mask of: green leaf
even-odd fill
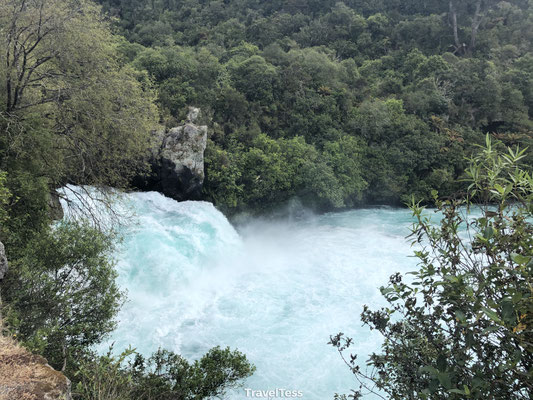
[[[522,255],[516,253],[512,253],[511,255],[511,259],[518,264],[523,265],[527,265],[532,259],[532,257],[530,257]]]
[[[419,368],[419,373],[428,373],[432,376],[437,376],[439,372],[437,369],[431,366],[423,366]]]
[[[449,281],[453,283],[458,283],[460,281],[458,277],[451,275],[445,275],[444,278]]]
[[[500,185],[498,184],[494,184],[494,188],[496,189],[499,194],[503,195],[505,193],[505,189]]]
[[[385,295],[389,293],[394,292],[394,289],[392,288],[387,288],[381,287],[380,290],[382,295]]]
[[[467,347],[472,347],[475,343],[473,332],[470,330],[469,329],[465,336],[465,342]]]
[[[464,390],[456,389],[450,389],[449,392],[451,393],[455,393],[463,395],[464,395],[468,394],[463,391]]]
[[[523,297],[523,294],[521,292],[517,291],[512,296],[512,300],[514,303],[518,303]]]
[[[432,393],[436,392],[438,389],[439,384],[439,380],[437,379],[432,379],[429,384],[428,390]]]
[[[499,327],[493,325],[491,326],[490,326],[484,329],[482,332],[484,334],[491,332],[495,332],[495,331],[499,330]]]
[[[482,308],[482,309],[487,317],[488,317],[495,322],[499,324],[501,324],[503,323],[496,312],[485,307]]]
[[[483,234],[483,238],[487,240],[489,240],[493,238],[494,237],[495,229],[491,226],[487,226],[484,230]]]
[[[502,317],[505,322],[509,323],[513,323],[516,319],[516,315],[512,301],[508,300],[503,300],[500,304],[502,312]]]
[[[439,372],[437,375],[437,377],[439,381],[440,384],[447,390],[451,389],[452,385],[450,376],[448,373],[444,372]]]
[[[439,355],[437,358],[437,366],[438,370],[442,372],[446,371],[447,365],[447,359],[445,355],[443,354],[439,354]]]
[[[457,320],[461,322],[462,323],[466,322],[466,316],[462,311],[458,310],[455,313]]]

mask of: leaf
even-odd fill
[[[428,390],[432,393],[436,392],[438,390],[439,380],[435,379],[432,379],[429,384]]]
[[[482,308],[482,309],[487,316],[492,320],[500,325],[503,324],[502,320],[501,320],[496,312],[485,307]]]
[[[466,322],[466,316],[462,311],[458,310],[455,313],[457,320],[462,323]]]
[[[496,189],[499,194],[503,195],[505,193],[505,189],[500,185],[498,184],[494,184],[494,188]]]
[[[465,336],[465,343],[467,347],[471,347],[475,344],[474,335],[472,331],[470,330],[469,329]]]
[[[459,278],[453,275],[445,275],[444,278],[449,281],[453,283],[458,283],[460,281]]]
[[[522,255],[516,253],[512,253],[511,255],[511,259],[515,262],[520,265],[527,265],[532,259],[532,257],[530,257]]]
[[[484,239],[489,240],[493,238],[495,231],[495,229],[491,226],[487,226],[484,230],[483,237]]]
[[[465,391],[458,389],[450,389],[449,392],[451,393],[455,393],[463,395],[468,394],[466,393],[465,392]]]
[[[438,376],[436,375],[440,372],[437,369],[431,366],[423,366],[419,368],[419,373],[428,373],[432,376]]]
[[[508,323],[512,323],[516,321],[514,306],[513,308],[513,303],[509,300],[503,300],[500,304],[502,312],[502,317],[504,321]]]
[[[512,299],[513,303],[517,303],[523,298],[523,294],[521,292],[517,291],[512,295]]]
[[[446,371],[447,365],[447,359],[445,355],[444,354],[440,354],[437,358],[437,362],[436,360],[438,370],[442,372]]]
[[[445,389],[449,390],[452,386],[451,379],[449,374],[445,372],[439,372],[437,375],[437,377],[440,383]]]
[[[490,326],[486,328],[481,332],[484,334],[491,332],[495,332],[495,331],[499,330],[499,327],[495,326]]]
[[[388,294],[389,293],[394,292],[394,289],[392,288],[386,288],[382,287],[381,289],[380,287],[381,294],[384,295]]]

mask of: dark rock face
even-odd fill
[[[60,201],[60,197],[57,191],[56,190],[52,190],[49,195],[48,200],[49,214],[52,219],[52,220],[57,221],[62,220],[64,216],[64,212]]]
[[[200,113],[199,109],[190,107],[186,123],[166,131],[153,132],[157,142],[153,148],[150,163],[152,167],[152,174],[147,177],[138,177],[133,181],[134,186],[142,190],[153,190],[179,201],[200,199],[204,180],[204,153],[207,142],[207,126],[196,125]]]
[[[6,256],[5,251],[4,245],[0,241],[0,281],[2,280],[7,272],[8,268],[8,261]]]

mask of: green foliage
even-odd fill
[[[362,177],[361,162],[364,153],[363,152],[365,148],[361,141],[352,136],[343,136],[339,141],[327,142],[324,146],[324,152],[328,165],[330,165],[333,172],[338,181],[339,186],[343,192],[342,197],[344,205],[351,206],[358,204],[362,198],[362,194],[367,185]]]
[[[486,146],[472,158],[466,172],[466,180],[470,183],[465,197],[442,201],[434,191],[436,210],[442,218],[437,225],[432,221],[428,211],[413,201],[411,208],[416,221],[413,225],[411,237],[420,266],[419,270],[410,273],[413,278],[407,281],[399,274],[393,274],[387,287],[380,290],[390,305],[377,311],[365,307],[361,317],[364,323],[385,337],[380,353],[372,354],[367,362],[370,372],[360,369],[354,355],[344,359],[365,390],[374,387],[392,399],[418,398],[427,399],[462,399],[466,398],[529,399],[532,390],[533,364],[533,295],[532,286],[533,246],[533,180],[530,173],[519,166],[525,151],[508,149],[506,153],[497,150],[487,135]],[[352,344],[352,339],[339,334],[331,338],[331,343],[342,354]],[[355,392],[352,398],[358,398],[362,392]]]
[[[229,208],[244,207],[262,208],[281,201],[287,201],[293,196],[298,196],[308,205],[322,209],[326,209],[356,204],[360,200],[366,184],[361,175],[361,157],[363,146],[358,140],[352,137],[346,137],[339,141],[325,143],[323,153],[318,152],[314,146],[309,144],[301,137],[273,139],[262,133],[251,131],[240,133],[241,142],[246,135],[247,147],[237,143],[229,152],[216,148],[207,151],[206,156],[208,168],[208,193],[218,204]]]
[[[149,132],[156,122],[156,113],[150,89],[138,82],[136,73],[127,65],[119,65],[117,54],[118,41],[100,15],[100,9],[89,1],[71,2],[60,0],[3,0],[0,4],[0,31],[4,32],[0,38],[1,55],[0,84],[0,150],[3,167],[9,174],[11,169],[21,168],[25,158],[29,160],[37,175],[48,178],[50,185],[59,186],[66,183],[125,186],[130,178],[145,167],[142,159],[149,145]]]
[[[11,194],[9,190],[6,186],[7,173],[3,171],[0,171],[0,226],[4,226],[7,221],[9,217],[7,210],[8,205],[11,197]]]
[[[262,57],[255,55],[241,61],[236,61],[233,59],[229,62],[227,67],[234,86],[237,90],[244,94],[248,101],[256,102],[262,105],[266,105],[273,101],[273,85],[277,75],[275,68]]]
[[[123,42],[111,33],[110,27],[101,19],[100,8],[88,1],[72,2],[61,0],[2,0],[0,4],[0,62],[0,238],[9,253],[10,269],[2,284],[2,293],[6,308],[4,314],[12,330],[27,346],[44,354],[55,367],[70,366],[78,353],[101,340],[114,326],[113,319],[123,298],[115,283],[116,274],[110,258],[113,238],[85,224],[66,222],[51,228],[50,195],[52,190],[67,183],[105,186],[126,187],[134,174],[147,169],[143,159],[149,147],[149,134],[156,121],[156,111],[149,82],[117,56]]]
[[[158,82],[158,102],[165,120],[170,123],[182,117],[182,109],[192,100],[201,106],[216,95],[214,89],[223,85],[220,75],[227,72],[212,53],[205,49],[194,50],[174,46],[155,50],[129,43],[113,34],[96,6],[89,1],[39,0],[0,0],[0,168],[0,240],[5,243],[11,267],[2,283],[2,315],[11,333],[28,348],[45,356],[52,366],[65,372],[76,385],[77,397],[84,399],[124,399],[203,398],[222,395],[252,374],[255,369],[241,352],[214,348],[193,364],[173,353],[161,350],[145,361],[139,354],[133,364],[125,365],[125,360],[134,353],[128,350],[116,359],[113,355],[95,356],[90,349],[114,329],[116,315],[125,297],[117,286],[112,254],[117,237],[85,219],[65,221],[52,225],[50,209],[50,192],[64,184],[127,187],[132,177],[146,170],[145,159],[150,146],[150,133],[158,120],[152,81]],[[228,73],[226,83],[247,71],[259,79],[254,58],[239,60],[235,51],[234,60],[238,73],[232,78]],[[149,43],[171,44],[166,40],[149,40],[146,35],[162,35],[172,31],[168,24],[162,22],[138,32]],[[219,30],[223,42],[229,42],[229,35],[240,33],[228,23],[226,31]],[[218,160],[224,157],[224,151],[217,152],[212,157]],[[223,185],[223,191],[233,193],[235,188]],[[271,89],[267,85],[265,93],[268,99]],[[263,60],[268,70],[276,70]]]
[[[2,296],[7,305],[4,313],[6,321],[15,335],[30,348],[43,354],[54,367],[64,369],[65,363],[75,360],[78,354],[99,341],[115,327],[114,318],[122,302],[123,296],[115,282],[116,274],[113,264],[110,260],[113,243],[112,237],[97,230],[86,223],[64,222],[46,231],[42,231],[30,241],[24,249],[20,258],[10,258],[10,269],[3,283]]]
[[[49,228],[50,220],[48,209],[48,203],[49,187],[45,178],[34,175],[31,170],[27,171],[17,169],[10,171],[5,182],[6,188],[11,194],[11,198],[9,203],[5,205],[5,209],[9,218],[0,226],[0,239],[9,250],[10,260],[14,260],[24,255],[26,244],[42,231],[46,232]]]
[[[149,81],[118,57],[118,50],[123,42],[111,33],[110,27],[101,18],[100,8],[88,1],[72,2],[61,0],[1,0],[0,5],[0,62],[0,240],[5,244],[11,266],[2,284],[3,314],[10,328],[25,345],[42,354],[57,368],[72,368],[77,355],[98,342],[114,328],[114,318],[122,301],[122,296],[115,283],[116,274],[110,258],[114,238],[83,223],[65,222],[51,228],[51,191],[66,183],[105,186],[125,187],[133,175],[146,169],[143,159],[148,150],[150,129],[155,126],[156,112]]]
[[[169,127],[184,118],[188,105],[199,105],[210,122],[206,164],[205,198],[229,212],[247,208],[264,209],[298,196],[308,205],[324,210],[374,203],[401,204],[411,193],[427,202],[439,201],[430,194],[437,189],[444,197],[468,189],[468,184],[459,180],[466,168],[465,160],[489,131],[508,145],[532,145],[533,110],[532,3],[528,1],[346,0],[342,2],[318,0],[264,1],[251,0],[181,1],[99,0],[111,19],[90,1],[40,0],[0,0],[0,103],[0,238],[7,248],[13,268],[8,279],[21,280],[24,291],[11,290],[13,299],[24,299],[37,281],[35,273],[64,267],[62,258],[53,263],[43,242],[50,241],[58,255],[64,254],[56,236],[66,227],[50,231],[49,190],[68,184],[127,187],[131,177],[145,171],[150,132],[158,120]],[[13,323],[32,346],[47,350],[67,339],[52,335],[56,323],[37,320],[25,329],[12,306]],[[94,261],[91,271],[108,270],[109,264],[98,256],[106,253],[106,246],[95,249],[88,245],[77,248],[78,266],[84,266],[88,251]],[[495,181],[492,189],[506,197],[508,183]],[[71,341],[73,348],[81,348],[92,340]],[[102,314],[105,333],[113,313]],[[524,155],[525,169],[532,167],[533,156]],[[53,286],[49,277],[43,281],[45,292]]]
[[[135,354],[135,351],[131,349],[124,350],[120,355],[116,356],[112,354],[112,348],[107,354],[99,356],[92,354],[86,356],[82,359],[74,376],[73,395],[74,398],[86,400],[128,400],[133,399],[134,386],[132,375],[124,370],[124,364],[128,358]]]
[[[158,90],[158,101],[165,123],[172,124],[184,118],[188,105],[198,105],[212,121],[208,155],[205,197],[226,210],[269,207],[304,192],[321,208],[335,208],[370,203],[401,204],[412,192],[431,203],[431,190],[439,190],[446,195],[463,188],[457,180],[464,168],[463,157],[473,152],[473,145],[482,141],[486,132],[512,136],[516,142],[524,144],[531,140],[532,92],[533,70],[531,66],[531,4],[525,0],[513,1],[381,1],[347,0],[343,2],[307,0],[258,2],[254,0],[163,2],[100,0],[105,10],[120,17],[115,27],[133,43],[122,47],[137,68],[145,70]],[[301,163],[296,178],[286,171],[282,151],[286,144],[257,149],[251,138],[258,131],[273,140],[303,138],[316,154],[315,162]],[[353,161],[347,156],[332,159],[328,149],[343,148],[353,136],[359,145]],[[432,123],[434,118],[444,121],[450,131],[473,133],[467,137],[450,137]],[[246,169],[254,157],[265,168],[254,167],[254,177]],[[304,181],[309,183],[308,191],[295,186]]]
[[[255,367],[249,363],[244,355],[236,350],[232,351],[228,348],[215,347],[210,350],[201,358],[191,363],[175,353],[160,349],[147,359],[130,348],[118,356],[114,356],[110,350],[108,354],[103,356],[94,356],[86,358],[82,361],[79,369],[75,376],[76,384],[74,393],[76,398],[87,400],[144,400],[187,399],[223,398],[229,390],[242,385],[242,380],[248,377],[255,371]]]

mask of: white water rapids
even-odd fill
[[[412,220],[409,210],[386,208],[364,209],[284,220],[249,220],[236,230],[212,204],[205,202],[177,202],[152,192],[125,195],[136,213],[137,224],[126,228],[123,243],[117,256],[120,287],[128,290],[128,301],[120,311],[118,327],[109,342],[114,342],[115,349],[123,349],[131,345],[146,356],[163,346],[190,359],[198,358],[214,345],[241,350],[258,369],[245,383],[243,388],[229,394],[230,399],[246,399],[244,388],[256,390],[273,390],[277,388],[302,391],[304,399],[331,400],[335,392],[347,393],[358,385],[334,348],[328,345],[329,336],[341,331],[356,339],[352,351],[358,354],[362,366],[369,353],[378,349],[381,337],[362,325],[359,316],[365,303],[374,308],[384,304],[378,288],[386,284],[391,273],[415,270],[416,262],[406,237]]]

